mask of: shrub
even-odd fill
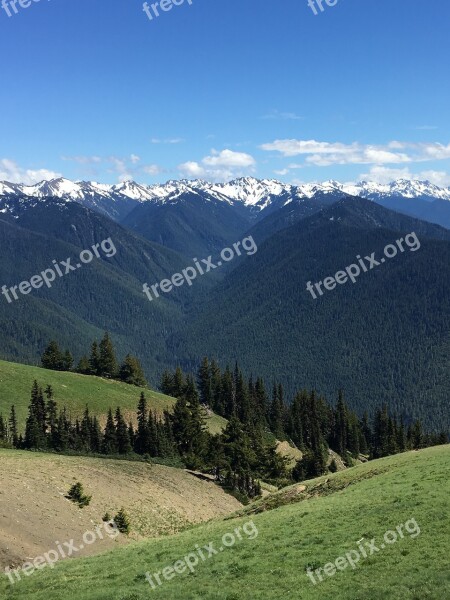
[[[88,496],[84,494],[83,486],[79,481],[71,487],[68,493],[67,498],[78,504],[80,508],[88,506],[91,500],[92,496]]]
[[[329,470],[332,474],[333,473],[337,472],[337,465],[335,459],[333,459],[330,464],[329,466]]]
[[[124,509],[122,507],[114,518],[114,521],[117,527],[117,528],[121,533],[128,534],[130,530],[130,522],[129,518]]]

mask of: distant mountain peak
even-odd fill
[[[306,183],[296,185],[284,183],[274,179],[259,179],[253,176],[237,178],[223,183],[212,183],[201,179],[187,180],[170,180],[162,184],[147,185],[128,180],[113,185],[103,184],[91,181],[72,181],[63,177],[42,181],[33,185],[24,185],[5,181],[0,183],[0,209],[3,213],[13,211],[10,199],[16,196],[25,197],[20,201],[25,205],[27,197],[33,198],[34,202],[50,197],[57,198],[64,202],[75,202],[119,220],[128,214],[138,204],[150,202],[161,204],[183,202],[187,194],[191,197],[197,196],[204,201],[221,202],[247,210],[255,215],[276,210],[294,201],[300,202],[305,200],[318,198],[339,199],[339,195],[347,195],[364,198],[378,202],[396,198],[406,202],[416,200],[432,202],[438,200],[450,201],[450,187],[443,188],[426,181],[399,179],[383,185],[372,181],[363,181],[356,183],[341,183],[335,180]],[[9,203],[5,203],[5,198],[9,198]]]

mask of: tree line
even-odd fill
[[[56,341],[51,341],[44,351],[41,357],[41,364],[43,368],[59,371],[74,371],[81,374],[98,376],[122,381],[126,383],[140,387],[146,387],[147,384],[141,364],[137,358],[128,353],[123,362],[119,367],[114,346],[108,332],[105,332],[104,336],[99,343],[96,339],[92,342],[89,355],[83,355],[74,370],[74,359],[72,353],[68,350],[62,351]]]
[[[0,444],[20,449],[95,454],[181,459],[186,467],[212,474],[216,481],[240,496],[252,498],[260,494],[260,480],[279,485],[317,476],[337,468],[330,455],[330,449],[339,454],[346,465],[351,466],[355,459],[373,459],[404,451],[448,442],[447,435],[429,435],[424,432],[420,421],[409,421],[389,413],[386,406],[380,407],[370,420],[366,414],[360,417],[347,406],[342,390],[334,407],[314,391],[303,390],[297,393],[290,404],[286,401],[282,384],[274,383],[270,396],[261,377],[246,379],[237,363],[233,371],[228,366],[222,371],[215,362],[204,358],[195,378],[178,368],[173,372],[164,372],[161,385],[162,391],[176,399],[173,410],[157,414],[149,408],[145,393],[141,392],[134,418],[126,422],[120,407],[108,411],[105,426],[101,428],[97,417],[86,408],[82,417],[72,420],[65,407],[58,409],[51,386],[42,389],[35,380],[33,385],[24,434],[18,431],[16,412],[14,405],[7,421],[0,414]],[[288,468],[288,461],[277,452],[277,440],[285,440],[299,449],[303,455],[293,468]],[[229,420],[221,433],[213,435],[207,430],[206,419],[211,410]]]
[[[360,417],[346,405],[343,391],[339,391],[336,406],[332,405],[314,391],[300,390],[289,404],[286,400],[283,385],[275,382],[269,394],[261,377],[246,379],[238,365],[233,370],[228,366],[222,371],[216,361],[204,358],[197,372],[197,385],[201,404],[229,420],[236,420],[250,439],[273,437],[281,441],[286,440],[302,451],[302,458],[294,468],[292,476],[299,480],[325,473],[330,466],[329,450],[337,452],[348,467],[361,457],[369,459],[379,458],[412,449],[417,449],[448,442],[447,433],[428,434],[423,431],[421,421],[391,414],[385,405],[377,409],[370,420],[367,413]],[[162,377],[161,388],[163,392],[177,398],[182,396],[186,378],[180,367],[173,372],[166,371]]]

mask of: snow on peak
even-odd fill
[[[77,202],[93,208],[105,203],[115,203],[119,201],[174,203],[186,194],[201,196],[203,200],[224,202],[232,205],[241,204],[254,210],[261,211],[269,207],[282,206],[296,199],[314,198],[318,194],[333,194],[340,193],[363,197],[373,200],[388,196],[399,196],[405,198],[420,198],[431,201],[437,199],[450,201],[450,188],[441,188],[427,181],[399,179],[388,184],[383,184],[367,181],[349,184],[332,180],[319,183],[306,183],[298,185],[287,184],[271,179],[257,179],[253,177],[243,177],[224,183],[212,183],[202,180],[170,180],[163,184],[146,185],[128,181],[113,185],[82,181],[73,182],[62,177],[30,185],[24,185],[7,182],[0,182],[0,199],[16,195],[26,196],[38,200],[52,196],[67,202]]]

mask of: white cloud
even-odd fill
[[[179,165],[178,168],[183,175],[189,178],[200,178],[206,176],[206,170],[197,162],[193,161],[189,161]]]
[[[151,165],[145,165],[141,167],[141,171],[145,173],[150,175],[155,176],[164,172],[164,169],[158,165],[154,164],[149,164]]]
[[[28,185],[32,185],[41,181],[61,177],[60,173],[45,169],[26,169],[21,167],[14,161],[8,158],[0,159],[0,181],[4,180],[13,183],[23,183]]]
[[[265,151],[276,151],[287,157],[305,155],[305,165],[324,166],[354,164],[396,164],[437,160],[442,160],[450,158],[450,144],[446,146],[440,143],[417,143],[392,141],[385,145],[366,145],[355,142],[351,144],[321,142],[309,140],[283,139],[264,144],[260,148]]]
[[[226,149],[221,151],[212,150],[210,155],[205,157],[199,162],[193,161],[189,161],[179,165],[178,168],[182,175],[189,178],[207,178],[213,180],[226,180],[249,173],[253,173],[256,165],[255,159],[249,154]]]
[[[254,159],[251,155],[244,153],[226,149],[220,152],[212,149],[211,155],[204,158],[202,162],[207,166],[220,167],[241,168],[252,167],[256,164]]]

